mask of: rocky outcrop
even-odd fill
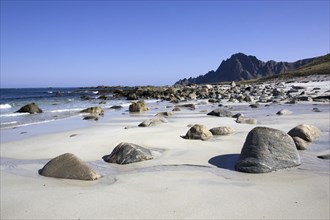
[[[220,82],[225,82],[245,80],[276,75],[286,72],[295,70],[317,59],[319,57],[313,58],[300,60],[295,62],[280,62],[270,61],[264,62],[258,59],[254,56],[249,56],[242,53],[238,53],[233,55],[228,59],[223,61],[222,62],[216,71],[210,71],[204,75],[201,75],[195,78],[191,77],[187,79],[182,79],[175,83],[177,85],[187,85],[192,83],[197,84],[215,83]]]
[[[301,164],[300,158],[297,150],[295,144],[292,139],[289,135],[279,130],[271,128],[263,127],[256,127],[249,132],[247,136],[241,152],[240,157],[235,166],[235,169],[238,171],[250,173],[264,173],[286,168],[293,167],[297,166]]]
[[[20,108],[17,112],[20,113],[28,113],[32,114],[41,113],[43,112],[38,106],[36,103],[31,103],[29,104],[28,104]]]
[[[148,109],[146,102],[144,100],[140,100],[136,102],[133,102],[129,107],[129,112],[140,112],[147,111]]]
[[[101,175],[99,174],[91,168],[84,162],[82,161],[73,154],[69,153],[66,153],[54,158],[47,163],[43,168],[39,170],[39,174],[44,176],[51,177],[68,179],[87,180],[95,180],[101,177]]]
[[[214,135],[228,135],[233,133],[236,131],[232,128],[228,127],[215,127],[211,129],[210,128],[210,132]]]
[[[214,136],[212,134],[204,125],[199,124],[195,124],[194,126],[189,129],[185,136],[181,136],[182,138],[187,139],[194,139],[207,140]]]
[[[127,164],[137,162],[153,159],[153,157],[150,150],[147,149],[135,144],[131,143],[122,142],[114,148],[110,155],[107,155],[103,157],[104,161],[111,163],[123,164]]]

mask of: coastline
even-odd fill
[[[169,111],[175,106],[168,102],[156,102],[148,103],[149,111],[135,114],[129,113],[126,108],[121,110],[108,112],[98,121],[84,121],[79,117],[28,127],[7,130],[7,141],[1,141],[1,219],[161,219],[290,219],[328,219],[330,215],[329,205],[330,195],[330,167],[329,160],[321,160],[315,156],[329,153],[329,103],[305,102],[301,104],[275,104],[267,107],[263,104],[257,109],[250,108],[248,103],[236,103],[222,102],[233,113],[243,112],[245,116],[257,118],[258,124],[237,124],[233,118],[208,116],[206,113],[218,107],[218,103],[209,103],[204,100],[190,102],[196,104],[196,110],[183,109],[166,118],[168,122],[156,126],[143,128],[136,126],[144,120],[151,118],[158,112]],[[263,174],[248,174],[235,171],[234,165],[238,158],[248,132],[256,126],[272,127],[287,132],[292,128],[302,123],[314,125],[321,129],[322,135],[304,151],[299,151],[302,161],[300,166]],[[104,176],[97,181],[83,181],[51,178],[40,176],[38,172],[50,159],[67,152],[75,154]],[[116,145],[124,141],[138,144],[151,150],[155,159],[126,165],[117,165],[104,162],[101,157],[110,153]],[[216,136],[207,141],[195,140],[187,140],[180,137],[188,131],[188,124],[202,124],[209,128],[220,126],[228,126],[235,129],[235,133],[227,136]],[[284,108],[294,112],[290,115],[277,116],[276,112]],[[322,112],[312,112],[313,107],[318,107]],[[45,132],[39,134],[36,127]],[[15,135],[20,135],[15,141]],[[20,134],[23,130],[28,133]]]

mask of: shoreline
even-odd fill
[[[129,113],[126,108],[116,111],[108,111],[97,121],[86,121],[79,117],[52,122],[24,128],[10,129],[5,134],[1,129],[1,134],[7,136],[7,141],[1,141],[1,219],[161,219],[326,219],[330,218],[330,161],[317,158],[318,155],[330,153],[329,138],[330,132],[329,103],[306,102],[295,104],[262,104],[256,109],[249,107],[249,103],[240,103],[222,102],[225,108],[235,113],[243,113],[248,117],[257,118],[258,124],[237,124],[234,118],[209,116],[208,112],[218,107],[219,103],[210,103],[201,99],[188,102],[197,104],[195,110],[183,109],[166,118],[167,122],[151,127],[137,127],[140,122],[154,117],[157,112],[171,111],[176,104],[164,101],[148,103],[150,110],[142,113]],[[249,174],[235,171],[234,166],[238,158],[248,132],[259,125],[278,129],[287,132],[292,128],[303,123],[317,126],[322,132],[321,136],[313,142],[307,150],[299,152],[302,162],[301,166],[260,174]],[[72,153],[99,172],[104,177],[94,181],[84,181],[52,178],[41,176],[37,173],[49,160],[64,153]],[[121,142],[134,143],[151,150],[155,159],[124,165],[107,163],[102,160],[103,155],[108,155]],[[204,124],[208,129],[219,126],[228,126],[236,131],[228,136],[215,136],[208,141],[188,140],[179,137],[188,131],[188,124]],[[276,111],[287,108],[292,114],[278,116]],[[312,111],[316,106],[321,112]],[[15,135],[20,136],[15,141]],[[28,133],[20,134],[24,130]]]

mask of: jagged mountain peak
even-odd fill
[[[187,79],[180,80],[174,84],[185,84],[194,83],[198,84],[209,83],[214,83],[226,81],[236,81],[245,80],[264,77],[275,75],[294,70],[303,66],[316,59],[315,58],[300,60],[291,63],[289,62],[278,62],[271,60],[266,62],[259,60],[256,56],[248,55],[240,52],[234,54],[228,59],[222,61],[220,65],[216,71],[210,71],[204,75],[201,75],[195,78],[191,77]]]

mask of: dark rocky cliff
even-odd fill
[[[194,83],[196,84],[213,83],[229,81],[235,81],[246,80],[265,77],[271,76],[295,70],[311,62],[318,58],[314,58],[299,60],[295,62],[280,62],[270,61],[264,62],[258,59],[254,56],[249,56],[242,53],[238,53],[233,55],[229,59],[222,61],[222,62],[216,71],[210,71],[204,75],[201,75],[195,78],[191,77],[187,79],[186,78],[178,81],[174,84],[185,84]]]

